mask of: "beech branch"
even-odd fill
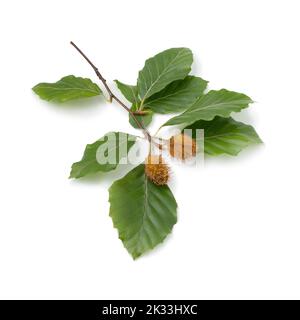
[[[148,131],[141,122],[137,119],[135,115],[136,113],[131,110],[113,93],[107,84],[106,80],[102,75],[98,69],[91,61],[75,43],[71,41],[71,45],[77,50],[93,69],[97,76],[103,84],[109,95],[109,100],[111,103],[113,99],[114,100],[126,110],[134,120],[137,125],[143,132],[148,141],[151,142],[152,137]]]

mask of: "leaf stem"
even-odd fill
[[[107,91],[109,95],[109,100],[111,103],[113,99],[114,100],[122,106],[130,115],[133,118],[137,125],[143,132],[145,136],[151,144],[151,141],[152,137],[148,131],[140,122],[135,116],[134,112],[129,108],[113,93],[109,87],[106,82],[106,80],[102,75],[98,69],[91,61],[75,43],[71,41],[70,44],[77,50],[93,69],[100,80],[103,84]]]
[[[140,110],[135,110],[137,111],[133,111],[134,116],[135,115],[139,115],[143,116],[149,114],[149,112]]]

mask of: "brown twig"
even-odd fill
[[[149,132],[148,131],[140,122],[135,116],[134,112],[129,108],[113,93],[109,87],[106,82],[106,80],[99,71],[98,69],[84,53],[78,47],[75,43],[71,41],[71,45],[78,51],[89,64],[93,69],[98,77],[105,87],[109,95],[109,100],[111,103],[113,99],[114,100],[120,104],[130,115],[134,120],[138,127],[143,130],[143,133],[150,143],[152,139],[152,138]]]

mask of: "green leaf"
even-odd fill
[[[191,69],[191,65],[193,61],[193,58],[191,50],[187,48],[173,48],[162,52],[147,60],[146,60],[144,68],[139,72],[137,83],[139,96],[142,101],[142,105],[145,100],[154,94],[164,89],[167,85],[176,80],[183,79],[187,76]]]
[[[194,129],[204,129],[204,151],[206,154],[214,156],[222,154],[236,155],[242,150],[248,146],[252,144],[263,143],[252,126],[244,124],[245,123],[238,122],[231,118],[216,117],[211,121],[203,121],[205,120],[198,121],[191,125],[185,129],[193,129],[193,136],[195,133]]]
[[[132,104],[131,111],[135,111],[139,110],[140,101],[138,97],[137,90],[137,86],[127,85],[117,80],[115,80],[116,83],[119,89],[127,100],[133,103]],[[139,122],[140,121],[146,127],[150,124],[152,120],[153,112],[150,110],[144,110],[148,113],[145,115],[135,115],[135,116]],[[137,125],[135,121],[129,113],[129,122],[134,128],[139,129],[140,129],[138,125]]]
[[[144,108],[149,108],[154,112],[163,114],[181,112],[183,111],[193,104],[198,97],[202,95],[206,87],[208,82],[198,77],[192,76],[187,76],[185,79],[181,80],[174,81],[161,91],[153,95],[144,102]]]
[[[122,240],[125,247],[132,256],[135,259],[147,251],[153,248],[163,241],[170,232],[177,221],[177,213],[176,215],[177,205],[175,199],[171,191],[167,185],[162,186],[158,186],[149,181],[145,175],[145,165],[141,164],[128,173],[125,177],[113,183],[109,190],[110,211],[110,215],[113,221],[114,227],[118,229],[120,239]]]
[[[151,123],[153,115],[153,112],[150,110],[142,110],[148,113],[144,115],[135,115],[136,119],[146,127]],[[138,125],[137,125],[135,121],[129,113],[129,122],[134,128],[139,129],[140,129]],[[139,109],[135,106],[137,105],[132,105],[131,109],[132,111],[136,111]]]
[[[116,83],[118,88],[122,93],[126,99],[130,102],[134,104],[139,105],[140,102],[138,97],[137,86],[129,85],[123,83],[117,80],[115,80]]]
[[[71,169],[70,178],[79,178],[91,174],[99,172],[106,172],[114,170],[119,164],[121,159],[127,156],[130,149],[134,144],[136,140],[136,137],[125,133],[119,132],[110,132],[105,135],[100,139],[93,143],[87,145],[83,155],[82,160],[73,164]]]
[[[55,83],[41,83],[32,88],[32,89],[40,98],[48,101],[63,102],[76,99],[85,98],[101,95],[102,93],[101,89],[99,88],[97,84],[93,83],[90,79],[78,77],[72,76],[74,75],[70,75],[63,78]]]
[[[213,90],[202,96],[190,107],[186,111],[180,115],[172,118],[162,126],[181,125],[188,125],[193,123],[198,120],[212,120],[216,116],[229,117],[232,112],[238,112],[247,107],[251,103],[253,102],[249,97],[243,94],[230,91],[224,89],[217,91]]]

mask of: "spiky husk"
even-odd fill
[[[191,158],[195,156],[197,151],[197,147],[195,139],[193,139],[188,135],[183,134],[179,134],[170,138],[168,146],[170,155],[175,158],[182,160],[185,160]]]
[[[154,184],[159,185],[165,185],[168,183],[169,179],[169,168],[167,164],[164,161],[161,156],[154,155],[150,155],[146,158],[145,163],[145,172],[147,176]]]

